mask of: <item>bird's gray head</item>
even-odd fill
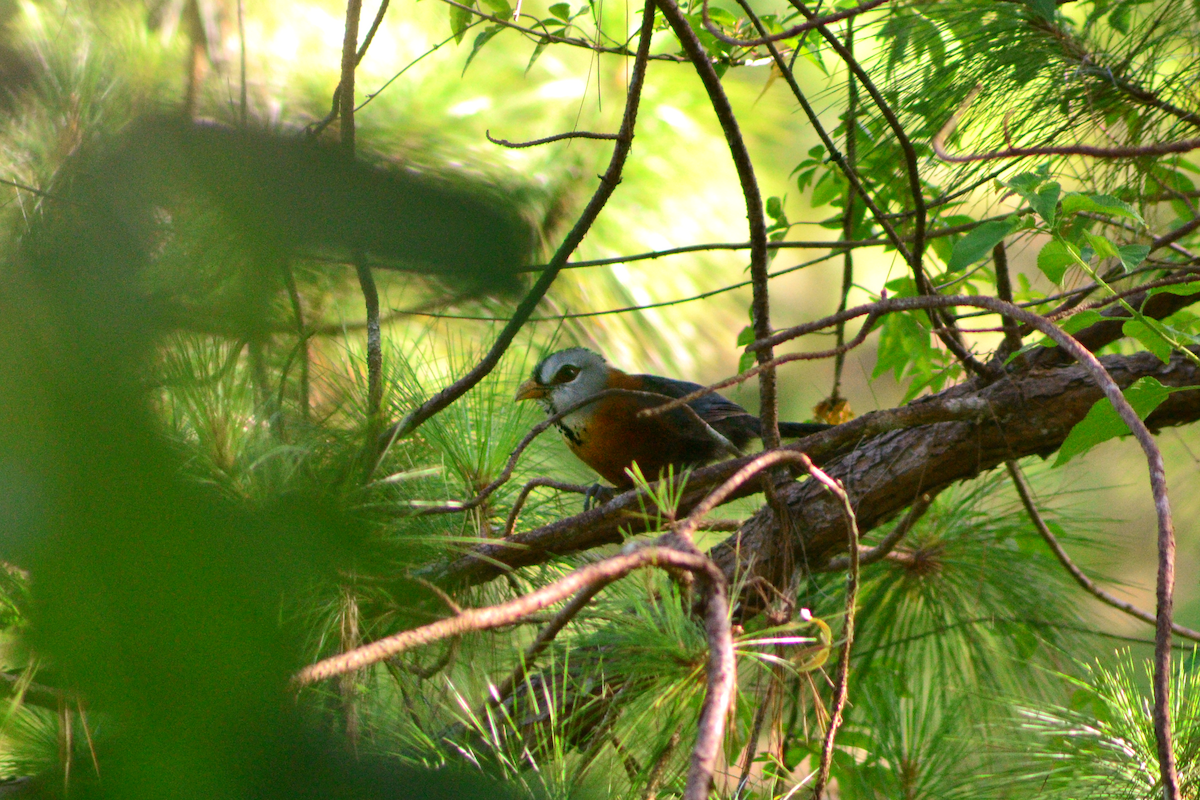
[[[554,413],[600,392],[608,388],[609,366],[602,356],[586,348],[576,347],[559,351],[547,356],[535,367],[531,378],[519,387],[515,399],[519,400],[538,399],[550,414]]]

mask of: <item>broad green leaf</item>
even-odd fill
[[[1130,433],[1130,429],[1120,417],[1107,398],[1101,398],[1092,407],[1084,418],[1074,426],[1060,448],[1054,466],[1058,467],[1104,441]],[[1122,392],[1140,419],[1144,419],[1165,400],[1171,392],[1180,390],[1165,387],[1153,377],[1146,376],[1140,379]]]
[[[1117,248],[1119,257],[1126,271],[1132,270],[1138,267],[1146,258],[1150,251],[1149,245],[1132,244],[1134,245],[1124,245]]]
[[[1095,310],[1089,310],[1074,314],[1059,326],[1066,332],[1073,335],[1075,333],[1093,325],[1106,319],[1103,314]]]
[[[462,39],[471,22],[473,15],[469,9],[456,6],[451,6],[449,10],[451,30],[455,38],[457,44],[461,44]]]
[[[755,334],[752,326],[746,325],[739,333],[737,338],[736,345],[740,347],[744,347],[755,341]]]
[[[564,21],[568,21],[570,17],[570,8],[568,3],[556,3],[548,7],[549,13],[558,18]]]
[[[463,72],[464,75],[470,64],[483,47],[488,42],[504,29],[503,25],[495,24],[490,26],[476,36],[471,53],[469,55],[464,65]]]
[[[835,173],[831,170],[824,173],[814,186],[810,203],[814,208],[826,205],[843,194],[843,188]]]
[[[505,19],[511,17],[513,12],[512,8],[507,0],[483,0],[484,4],[490,8],[495,16]]]
[[[1037,192],[1026,196],[1036,213],[1044,220],[1047,225],[1052,227],[1056,221],[1058,199],[1061,193],[1061,186],[1056,182],[1051,181],[1039,188]]]
[[[1200,293],[1200,280],[1183,283],[1159,287],[1150,290],[1149,294],[1169,293],[1183,296]]]
[[[985,223],[972,230],[955,242],[947,268],[948,272],[955,272],[965,268],[988,256],[996,245],[1002,241],[1013,229],[1013,218],[998,220]]]
[[[1108,258],[1118,257],[1118,252],[1116,247],[1105,236],[1089,233],[1085,233],[1085,237],[1091,246],[1095,254],[1103,259]]]
[[[1165,363],[1169,362],[1173,346],[1153,324],[1148,324],[1138,320],[1130,320],[1125,322],[1122,328],[1123,334],[1135,339]]]
[[[532,68],[551,41],[543,36],[537,43],[524,72],[527,74]]]
[[[1108,195],[1086,195],[1078,193],[1070,193],[1062,198],[1062,215],[1067,216],[1083,211],[1119,217],[1123,217],[1144,225],[1144,221],[1138,212],[1128,204],[1118,199]]]
[[[709,17],[717,26],[730,27],[735,27],[738,21],[736,17],[727,10],[714,6],[709,6]]]
[[[749,351],[742,353],[739,359],[738,368],[739,373],[745,372],[754,367],[757,358],[756,353]]]
[[[1066,333],[1073,334],[1106,319],[1098,310],[1087,310],[1068,317],[1060,326]],[[1059,345],[1053,338],[1046,336],[1037,342],[1035,346],[1051,348]]]
[[[1060,284],[1068,267],[1076,264],[1078,256],[1071,251],[1073,246],[1061,239],[1055,237],[1045,244],[1037,256],[1037,265],[1040,271],[1056,285]]]

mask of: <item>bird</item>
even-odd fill
[[[723,456],[739,456],[752,438],[761,438],[761,421],[741,406],[717,394],[708,393],[680,407],[655,416],[639,417],[638,412],[705,388],[699,384],[647,374],[628,374],[609,365],[603,356],[586,348],[574,347],[552,353],[541,360],[515,394],[514,402],[536,400],[550,416],[611,388],[643,393],[636,395],[613,394],[566,414],[556,425],[571,451],[583,462],[619,490],[634,486],[628,469],[636,462],[644,475],[654,478],[669,466],[679,470],[703,465]],[[827,423],[778,423],[781,438],[797,438],[831,428]]]

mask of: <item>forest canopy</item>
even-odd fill
[[[1149,0],[780,0],[516,1],[159,0],[81,4],[1,1],[0,262],[0,795],[34,797],[825,798],[1200,798],[1200,433],[1200,51],[1200,4]],[[553,394],[590,368],[591,395]],[[634,434],[592,440],[619,415]]]

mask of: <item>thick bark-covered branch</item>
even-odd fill
[[[855,503],[861,532],[872,530],[911,504],[918,496],[975,476],[1010,459],[1052,453],[1102,394],[1082,366],[1069,365],[1010,376],[982,389],[961,385],[901,408],[874,412],[791,445],[844,483]],[[507,568],[543,563],[560,555],[623,541],[622,529],[635,529],[640,508],[636,491],[629,491],[593,510],[477,547],[452,562],[432,565],[421,572],[424,577],[445,584],[476,584],[491,580]],[[844,550],[846,538],[841,508],[816,486],[788,481],[781,485],[782,496],[791,507],[799,541],[791,544],[814,568]],[[755,574],[777,578],[786,548],[767,510],[748,521],[738,535],[716,548],[713,556],[729,576],[738,569],[737,546],[740,537],[742,559],[755,559]],[[1148,374],[1169,386],[1200,386],[1200,371],[1178,355],[1166,366],[1148,352],[1130,356],[1108,356],[1101,360],[1121,388]],[[693,473],[678,513],[687,514],[711,490],[753,460],[753,455],[700,469]],[[1174,393],[1147,419],[1152,429],[1185,424],[1200,420],[1200,391]]]
[[[861,531],[870,530],[911,504],[920,494],[938,491],[955,482],[968,479],[1010,460],[1032,455],[1047,455],[1059,447],[1073,426],[1082,419],[1102,394],[1083,367],[1073,366],[1015,376],[970,394],[987,405],[988,413],[975,420],[944,422],[885,434],[826,464],[824,470],[842,481],[853,500]],[[818,567],[845,548],[846,535],[841,507],[818,486],[793,482],[780,490],[791,511],[798,540],[790,545],[805,556],[810,567]],[[733,537],[714,549],[712,556],[728,574],[740,569],[747,583],[757,576],[775,583],[783,578],[782,567],[787,547],[771,515],[759,512]],[[1109,356],[1101,361],[1122,389],[1148,374],[1168,386],[1200,386],[1200,370],[1178,354],[1166,365],[1147,352],[1131,356]],[[1174,393],[1146,421],[1152,429],[1200,420],[1200,391]],[[968,391],[968,387],[956,387],[938,396],[944,399]]]

